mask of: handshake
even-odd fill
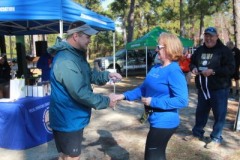
[[[113,110],[116,104],[119,100],[123,100],[124,99],[124,95],[122,94],[115,94],[113,93],[108,96],[110,100],[109,107],[111,107]],[[109,76],[108,74],[110,82],[117,83],[115,82],[120,82],[122,80],[122,76],[118,73],[109,73]]]
[[[126,97],[122,94],[116,94],[112,93],[108,96],[110,100],[109,107],[111,107],[113,110],[114,108],[115,107],[117,102],[124,99]]]
[[[122,94],[115,94],[113,93],[108,96],[110,99],[109,108],[110,106],[113,110],[118,101],[125,99],[125,96]],[[147,106],[151,106],[150,105],[152,98],[153,97],[142,97],[141,100],[142,103]]]

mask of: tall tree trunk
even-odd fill
[[[196,34],[194,27],[195,29],[195,27],[194,23],[195,25],[194,21],[193,16],[190,16],[189,19],[189,21],[191,25],[190,30],[190,34],[188,36],[189,38],[194,40],[195,44],[196,46],[197,44],[196,43],[195,32]],[[188,33],[189,33],[189,32],[188,31]]]
[[[185,33],[184,22],[183,7],[183,2],[184,1],[180,0],[180,36],[181,36],[185,37]]]
[[[203,44],[202,43],[202,41],[201,36],[203,32],[202,31],[202,30],[204,26],[204,16],[203,11],[201,11],[200,20],[200,26],[199,39],[199,45]]]
[[[134,27],[134,14],[135,0],[131,0],[130,9],[128,16],[128,25],[127,32],[128,30],[127,42],[131,42],[133,37]]]
[[[123,38],[124,44],[125,46],[127,43],[127,38],[126,25],[126,20],[125,19],[127,18],[123,18],[122,25]]]
[[[239,13],[240,9],[240,0],[233,0],[233,11],[234,27],[234,38],[236,46],[236,47],[240,48],[240,11]]]

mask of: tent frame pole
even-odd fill
[[[59,32],[60,30],[59,34],[60,38],[63,38],[63,20],[59,20]]]
[[[128,50],[126,48],[126,55],[125,53],[126,57],[125,55],[126,61],[126,65],[125,63],[126,66],[125,71],[126,69],[126,74],[125,74],[127,79],[128,75],[127,72],[128,74],[128,68],[127,64],[128,58]]]
[[[113,31],[113,68],[115,73],[116,71],[116,63],[115,60],[116,62],[115,55],[115,31]],[[114,93],[116,93],[116,87],[115,82],[113,86],[114,86]]]
[[[148,65],[148,61],[147,54],[148,54],[147,51],[148,49],[146,45],[145,53],[146,55],[145,54],[146,58],[145,56],[146,62],[146,76],[147,74],[148,70],[148,66],[147,63]]]

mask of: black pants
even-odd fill
[[[167,144],[174,132],[176,131],[177,127],[175,128],[165,129],[167,128],[156,128],[150,127],[150,129],[148,133],[146,142],[145,151],[145,160],[166,160],[166,150]]]

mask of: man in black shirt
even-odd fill
[[[191,57],[190,69],[192,73],[196,75],[195,78],[195,83],[198,90],[198,102],[196,111],[195,116],[195,124],[192,130],[192,135],[184,137],[184,140],[188,141],[196,139],[205,140],[204,134],[205,132],[204,127],[206,126],[209,116],[211,109],[214,117],[214,122],[210,136],[208,143],[204,146],[209,149],[211,148],[215,148],[221,144],[223,140],[222,131],[224,127],[227,110],[227,106],[228,100],[229,90],[231,86],[231,77],[234,72],[235,67],[234,58],[232,54],[230,49],[223,44],[219,38],[218,33],[216,28],[212,27],[207,27],[204,32],[204,44],[196,49],[196,50]]]

